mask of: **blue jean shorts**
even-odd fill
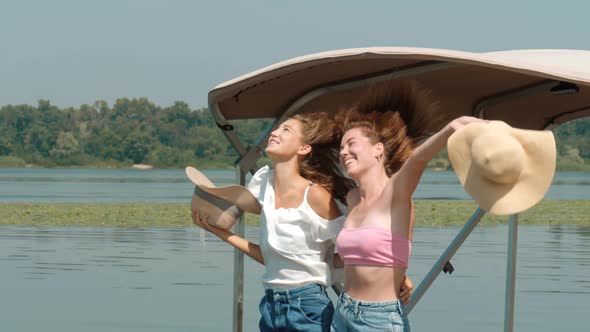
[[[330,331],[330,326],[334,311],[334,307],[323,286],[314,283],[291,289],[266,289],[265,294],[260,303],[259,308],[261,315],[259,326],[261,332],[274,331],[315,331],[319,332]]]
[[[387,302],[368,302],[356,300],[343,292],[341,294],[336,307],[336,311],[333,318],[331,326],[331,331],[336,332],[359,331],[381,331],[404,332],[410,332],[410,327],[409,322],[403,310],[403,304],[398,300]]]

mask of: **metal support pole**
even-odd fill
[[[544,129],[548,129],[550,130],[566,122],[579,118],[586,117],[590,117],[590,106],[585,107],[567,111],[562,112],[550,119]]]
[[[505,309],[504,332],[512,332],[514,323],[514,306],[515,288],[516,266],[517,235],[518,225],[518,215],[511,215],[509,221],[509,237],[508,241],[507,264],[506,278],[505,299]]]
[[[244,299],[243,295],[244,273],[244,254],[236,248],[234,250],[234,280],[233,303],[233,332],[243,332],[243,309]],[[241,237],[245,237],[245,227],[244,218],[243,214],[238,219],[234,225],[234,233]],[[238,166],[236,169],[238,183],[243,186],[245,185],[245,172]]]
[[[240,157],[247,153],[246,147],[242,143],[236,132],[233,130],[233,126],[229,124],[229,123],[221,113],[219,110],[219,105],[213,102],[209,98],[209,110],[213,117],[216,123],[220,128],[222,133],[226,138]]]
[[[559,81],[551,80],[544,80],[527,86],[525,86],[516,88],[512,90],[502,92],[496,95],[487,97],[477,102],[473,111],[473,116],[481,118],[489,118],[489,116],[485,116],[485,110],[502,103],[510,101],[527,96],[545,93],[560,83]]]
[[[478,208],[448,247],[431,269],[417,288],[412,295],[410,301],[405,310],[408,315],[443,269],[445,265],[452,257],[468,236],[479,222],[485,213],[483,209]]]

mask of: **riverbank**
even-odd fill
[[[184,227],[193,225],[190,218],[189,205],[178,203],[139,203],[117,204],[37,203],[0,203],[0,225],[47,226],[53,226],[132,227]],[[519,216],[519,225],[550,225],[554,224],[590,226],[590,201],[544,201]],[[477,207],[473,201],[416,201],[416,226],[463,226]],[[506,223],[509,218],[485,215],[480,225],[492,225]],[[246,215],[246,221],[247,225],[258,225],[258,217],[254,215]]]

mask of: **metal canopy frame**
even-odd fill
[[[258,168],[256,164],[260,157],[262,148],[274,127],[284,119],[294,114],[312,100],[331,92],[346,90],[365,85],[464,65],[462,64],[440,61],[426,61],[417,65],[393,69],[389,71],[355,78],[341,82],[334,82],[317,87],[301,96],[289,105],[264,131],[253,146],[246,148],[242,143],[233,128],[221,113],[217,104],[209,96],[209,109],[221,130],[240,157],[236,162],[239,185],[245,186],[245,179],[248,172],[254,173]],[[466,223],[433,266],[413,293],[410,302],[406,308],[406,313],[410,313],[440,273],[450,266],[450,260],[473,230],[481,220],[485,213],[482,209],[478,208]],[[505,299],[504,332],[512,332],[514,323],[514,308],[518,222],[518,215],[510,215],[508,225],[508,237]],[[528,95],[545,92],[557,86],[560,82],[555,80],[544,80],[540,82],[514,89],[482,99],[473,107],[472,115],[482,118],[486,117],[486,110],[498,104],[515,100]],[[233,331],[242,332],[243,304],[243,279],[244,255],[237,248],[234,252],[234,286]],[[549,129],[568,121],[583,116],[590,116],[590,106],[560,113],[545,125]],[[244,237],[244,223],[242,217],[236,222],[235,231],[239,236]],[[339,288],[334,288],[337,293]]]

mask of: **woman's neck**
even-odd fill
[[[357,182],[361,197],[364,199],[372,200],[374,198],[381,195],[382,191],[386,184],[389,179],[383,167],[373,167],[363,174],[360,175],[355,181]]]
[[[274,185],[275,191],[279,192],[286,191],[295,186],[301,182],[308,182],[299,174],[299,161],[295,158],[287,160],[278,162],[274,161]]]

